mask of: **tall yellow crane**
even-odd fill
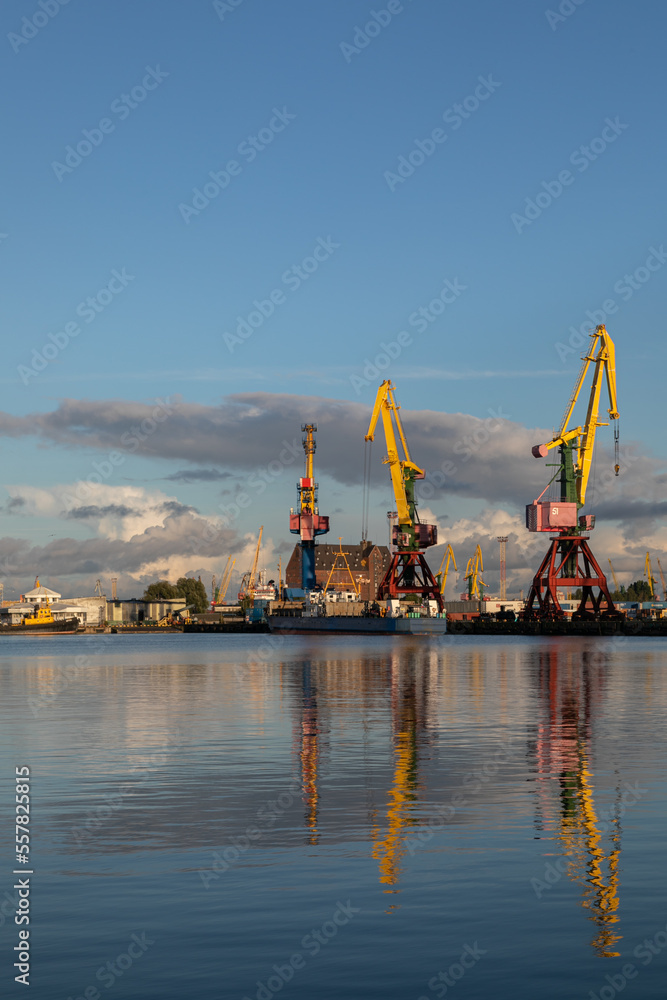
[[[251,568],[242,578],[241,587],[238,596],[240,600],[247,598],[254,599],[255,588],[257,571],[257,567],[263,531],[263,526],[261,526],[259,532],[258,540]]]
[[[392,543],[397,547],[378,589],[378,599],[384,599],[417,594],[435,600],[441,611],[443,607],[442,596],[422,550],[437,543],[437,526],[419,522],[415,497],[415,480],[425,478],[425,472],[412,461],[394,397],[395,386],[385,379],[378,390],[365,442],[373,442],[378,419],[381,415],[388,456],[382,460],[389,467],[399,522],[392,527]],[[399,439],[403,459],[399,454]]]
[[[443,555],[436,578],[440,587],[440,592],[444,599],[450,561],[452,561],[454,569],[457,573],[458,570],[453,550],[451,543],[448,543]]]
[[[551,441],[533,448],[534,457],[546,457],[549,451],[556,447],[560,448],[564,459],[561,471],[561,502],[576,502],[578,508],[584,507],[587,487],[590,475],[596,433],[599,426],[608,426],[608,421],[598,420],[603,374],[606,378],[610,405],[607,411],[611,420],[617,421],[619,417],[617,405],[615,355],[615,346],[604,326],[598,326],[592,336],[588,351],[582,360],[582,365],[559,429]],[[566,430],[579,396],[589,367],[594,362],[595,366],[585,425]],[[615,427],[615,444],[616,450],[615,473],[619,473],[618,454],[618,423]],[[576,527],[576,522],[570,527]],[[545,530],[555,530],[550,527]]]
[[[619,593],[620,589],[615,571],[612,563],[609,557],[608,560],[613,579],[614,581],[615,591]]]
[[[665,579],[664,575],[659,558],[657,558],[657,562],[659,570],[663,592],[663,600],[667,602],[667,587],[665,583]]]
[[[647,577],[651,595],[652,599],[655,597],[654,589],[652,572],[649,551],[647,551],[645,561],[645,573]]]
[[[465,577],[468,582],[468,598],[471,600],[483,600],[483,589],[485,585],[481,577],[483,570],[483,560],[481,547],[478,543],[474,555],[468,560]]]
[[[602,384],[605,379],[609,398],[608,417],[615,422],[619,419],[616,385],[615,347],[604,325],[598,325],[592,334],[588,350],[582,359],[582,365],[560,426],[550,442],[532,447],[534,457],[547,457],[552,449],[558,448],[560,458],[555,475],[540,496],[526,508],[526,525],[529,531],[546,531],[554,533],[549,550],[534,578],[524,612],[524,617],[563,618],[564,613],[558,598],[558,589],[581,588],[582,597],[574,617],[598,616],[601,612],[603,598],[606,603],[605,615],[616,615],[605,576],[591,552],[585,532],[594,528],[595,515],[578,515],[584,505],[591,471],[597,428],[608,423],[599,419]],[[594,369],[585,424],[568,429],[569,424],[591,363]],[[542,501],[542,497],[556,477],[560,477],[560,498],[555,500]],[[615,423],[615,474],[619,474],[618,451],[618,424]]]

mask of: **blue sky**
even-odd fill
[[[298,438],[301,420],[318,419],[319,399],[370,406],[384,373],[364,377],[364,367],[405,331],[410,340],[386,368],[404,408],[487,420],[498,412],[521,429],[557,426],[579,365],[580,348],[570,349],[571,330],[604,321],[616,342],[622,434],[639,455],[620,490],[660,503],[665,449],[660,420],[646,418],[662,395],[665,264],[663,81],[664,4],[583,3],[439,3],[427,0],[371,4],[350,0],[327,3],[191,2],[6,2],[0,11],[5,147],[0,249],[4,345],[2,449],[8,497],[44,494],[1,515],[1,540],[21,538],[41,547],[63,538],[131,541],[131,532],[163,527],[160,503],[180,503],[207,519],[282,447],[263,432],[261,447],[239,454],[222,431],[204,456],[195,447],[202,426],[192,417],[192,460],[188,462],[187,429],[179,423],[180,451],[169,442],[169,421],[137,452],[127,451],[91,507],[114,508],[102,526],[92,513],[67,518],[46,498],[85,478],[110,450],[97,436],[109,400],[150,408],[157,397],[204,408],[209,421],[230,394],[261,393],[267,413],[277,407]],[[347,461],[329,462],[336,422],[320,440],[321,509],[339,512],[332,536],[358,540],[364,419],[359,410],[358,448],[351,431]],[[490,480],[438,496],[431,507],[444,533],[459,518],[474,524],[458,533],[464,547],[499,505],[516,516],[534,468],[516,454],[517,498],[497,495]],[[296,477],[291,464],[232,526],[244,545],[262,522],[275,552],[292,548],[285,525]],[[62,585],[88,587],[97,575],[123,575],[109,554],[90,559],[71,577],[67,553],[28,551],[5,574],[6,587],[24,590],[40,558]],[[633,580],[641,548],[664,546],[654,510],[605,540]],[[53,414],[64,398],[91,404],[62,435],[30,433],[29,416]],[[214,565],[165,546],[164,565],[171,572],[208,572]],[[374,536],[380,538],[391,497],[378,467]],[[428,421],[414,424],[413,452],[419,462],[432,445]],[[225,480],[167,480],[185,468],[224,471]],[[158,557],[125,581],[137,591],[159,563]],[[517,533],[516,582],[526,582],[532,555],[521,560]],[[506,451],[509,427],[493,433],[497,455]],[[250,317],[255,329],[243,340],[237,328]],[[136,520],[123,513],[129,489]],[[47,344],[51,359],[35,362]]]

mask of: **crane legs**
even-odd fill
[[[606,578],[591,551],[587,537],[578,535],[562,535],[557,538],[552,538],[550,547],[533,581],[525,607],[524,618],[564,618],[565,614],[558,599],[558,589],[566,587],[581,587],[582,595],[579,605],[573,616],[576,619],[600,615],[602,600],[606,600],[606,608],[602,613],[607,617],[615,615],[616,610],[609,591]]]

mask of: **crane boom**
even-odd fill
[[[254,600],[256,573],[259,554],[263,530],[263,526],[261,526],[259,532],[257,544],[252,564],[250,570],[244,574],[238,596],[240,600],[247,598]]]
[[[260,526],[258,540],[250,573],[248,585],[248,592],[252,597],[254,594],[257,568],[263,530],[263,526]]]
[[[612,563],[610,558],[608,558],[610,568],[614,582],[616,592],[619,592],[620,590],[616,574]]]
[[[232,573],[236,560],[235,558],[229,562],[232,557],[228,557],[228,564],[225,569],[224,574],[219,587],[218,603],[224,603],[227,591],[231,578]]]
[[[435,580],[438,580],[441,594],[444,598],[449,568],[450,560],[453,562],[454,570],[458,573],[458,568],[456,562],[453,549],[449,542],[442,557],[441,563]]]
[[[545,457],[552,448],[559,447],[565,451],[567,446],[577,454],[574,464],[574,482],[576,486],[576,500],[579,507],[585,506],[586,492],[591,469],[596,432],[598,427],[607,426],[607,422],[598,420],[603,374],[606,378],[609,400],[608,414],[610,419],[615,421],[619,419],[616,385],[615,346],[605,327],[600,325],[591,336],[591,342],[581,368],[558,432],[551,441],[533,448],[534,457]],[[595,364],[585,425],[566,430],[578,399],[591,362]],[[561,501],[573,501],[575,497],[561,495]],[[617,458],[615,468],[617,476],[619,469]],[[618,442],[617,429],[614,440]]]
[[[652,572],[650,558],[650,554],[647,550],[645,561],[645,572],[647,576],[650,589],[651,597],[654,598],[655,596],[653,582]]]
[[[373,441],[378,419],[381,413],[387,449],[387,456],[382,462],[389,465],[393,489],[397,507],[399,525],[412,527],[414,523],[414,500],[409,495],[410,491],[405,482],[424,477],[424,471],[415,464],[411,460],[399,413],[400,407],[396,404],[393,394],[395,388],[389,380],[385,380],[378,390],[368,430],[365,441]],[[405,458],[401,461],[394,429],[395,422]]]
[[[665,583],[665,579],[664,575],[659,558],[657,558],[657,562],[661,579],[662,586],[663,592],[663,598],[667,603],[667,587]]]

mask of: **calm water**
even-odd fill
[[[221,998],[374,1000],[564,998],[664,998],[667,993],[667,895],[665,888],[667,649],[664,639],[550,639],[246,637],[164,635],[3,639],[0,651],[1,774],[0,989],[7,997],[20,992],[15,976],[13,805],[15,765],[31,768],[31,993],[33,998]]]

